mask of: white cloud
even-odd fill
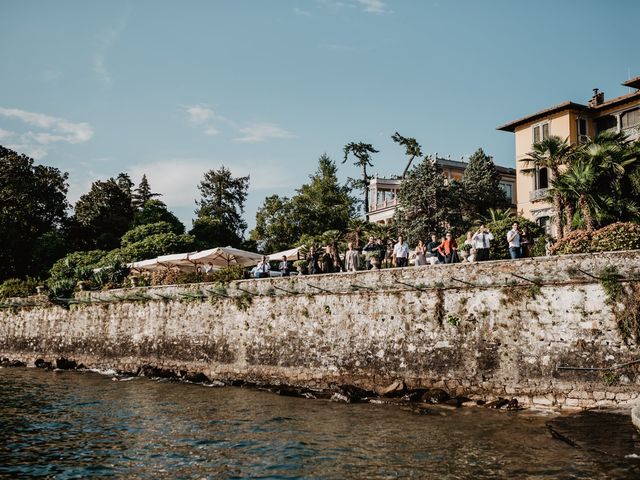
[[[118,22],[114,27],[103,30],[96,35],[96,42],[97,46],[93,55],[93,71],[105,85],[110,86],[112,82],[112,76],[107,64],[106,58],[126,27],[131,13],[131,8],[129,5],[121,16]]]
[[[276,125],[271,123],[255,123],[239,129],[239,131],[242,135],[240,137],[234,138],[234,141],[252,143],[261,142],[272,139],[278,139],[291,138],[295,136],[291,132],[287,131]]]
[[[47,146],[57,142],[64,142],[74,144],[82,143],[91,139],[94,133],[92,127],[86,122],[75,123],[61,118],[51,116],[41,113],[25,111],[20,109],[0,107],[0,117],[19,120],[32,127],[36,127],[44,131],[35,131],[29,130],[21,132],[16,132],[0,129],[0,139],[12,139],[12,144],[6,147],[39,160],[48,154]]]
[[[74,144],[85,142],[92,138],[94,133],[92,128],[87,122],[76,123],[70,122],[64,119],[51,116],[41,113],[31,112],[19,109],[12,108],[12,109],[0,107],[0,115],[10,118],[16,118],[29,125],[49,130],[48,132],[36,133],[30,131],[23,134],[23,138],[34,141],[41,144],[48,144],[54,142],[62,141]]]
[[[303,10],[297,7],[294,8],[294,13],[297,15],[301,16],[305,16],[310,17],[311,15],[312,14],[308,11]]]
[[[387,9],[386,4],[381,0],[356,0],[363,8],[365,12],[382,14],[383,13],[392,13],[392,11]]]
[[[232,140],[238,142],[255,143],[262,142],[273,139],[279,139],[292,138],[295,136],[290,132],[273,123],[267,122],[259,122],[242,125],[235,121],[224,116],[218,114],[206,104],[190,105],[182,106],[187,116],[188,123],[194,127],[201,128],[203,133],[208,136],[219,135],[223,128],[230,130],[236,135]]]
[[[4,146],[9,149],[19,153],[24,154],[36,160],[40,160],[46,156],[48,152],[44,148],[26,144],[8,144]]]

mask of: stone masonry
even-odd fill
[[[608,266],[615,266],[625,285],[640,274],[640,251],[465,264],[429,266],[353,273],[237,281],[226,286],[203,284],[114,290],[103,292],[83,292],[80,301],[67,309],[41,301],[39,305],[0,308],[0,356],[33,364],[35,360],[72,359],[88,367],[134,372],[145,364],[168,370],[205,374],[209,379],[236,380],[326,388],[336,384],[352,384],[376,390],[400,378],[411,387],[438,387],[474,398],[516,397],[521,404],[545,407],[583,407],[629,405],[640,395],[639,365],[633,363],[623,368],[610,368],[639,360],[637,345],[620,334],[615,315],[624,305],[611,305],[597,276]]]

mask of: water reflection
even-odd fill
[[[194,385],[138,379],[123,382],[93,373],[47,372],[30,369],[0,369],[0,475],[63,478],[85,477],[180,478],[444,478],[627,478],[640,475],[636,461],[613,458],[574,448],[550,437],[545,425],[546,416],[472,409],[418,415],[385,405],[347,405],[277,396],[269,393],[236,388],[210,388]]]

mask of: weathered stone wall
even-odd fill
[[[224,290],[210,284],[146,288],[86,293],[82,302],[66,308],[53,305],[9,308],[0,310],[0,356],[32,363],[39,357],[50,361],[64,356],[90,367],[135,371],[144,364],[177,371],[201,372],[212,379],[257,381],[323,387],[336,383],[351,383],[367,388],[378,388],[400,378],[412,386],[439,387],[474,397],[516,397],[523,404],[572,407],[609,406],[630,403],[640,395],[640,377],[635,364],[611,371],[567,370],[558,367],[609,367],[638,359],[636,344],[627,345],[617,329],[614,306],[610,305],[597,277],[606,266],[615,265],[622,276],[629,279],[640,274],[640,251],[482,263],[417,267],[355,273],[241,281],[230,284]]]

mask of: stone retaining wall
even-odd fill
[[[607,368],[638,359],[636,344],[626,344],[617,327],[615,313],[625,305],[611,305],[597,277],[607,266],[616,266],[621,276],[630,280],[640,273],[640,251],[466,264],[414,267],[355,273],[239,281],[222,288],[209,284],[144,288],[84,293],[80,302],[67,309],[51,304],[0,309],[0,356],[32,363],[37,359],[70,358],[88,367],[135,371],[144,364],[175,371],[201,372],[211,379],[282,383],[322,388],[347,383],[375,390],[401,378],[411,387],[439,387],[474,398],[515,397],[524,405],[575,407],[628,405],[640,395],[640,378],[636,364],[613,370],[576,370],[562,367]]]

